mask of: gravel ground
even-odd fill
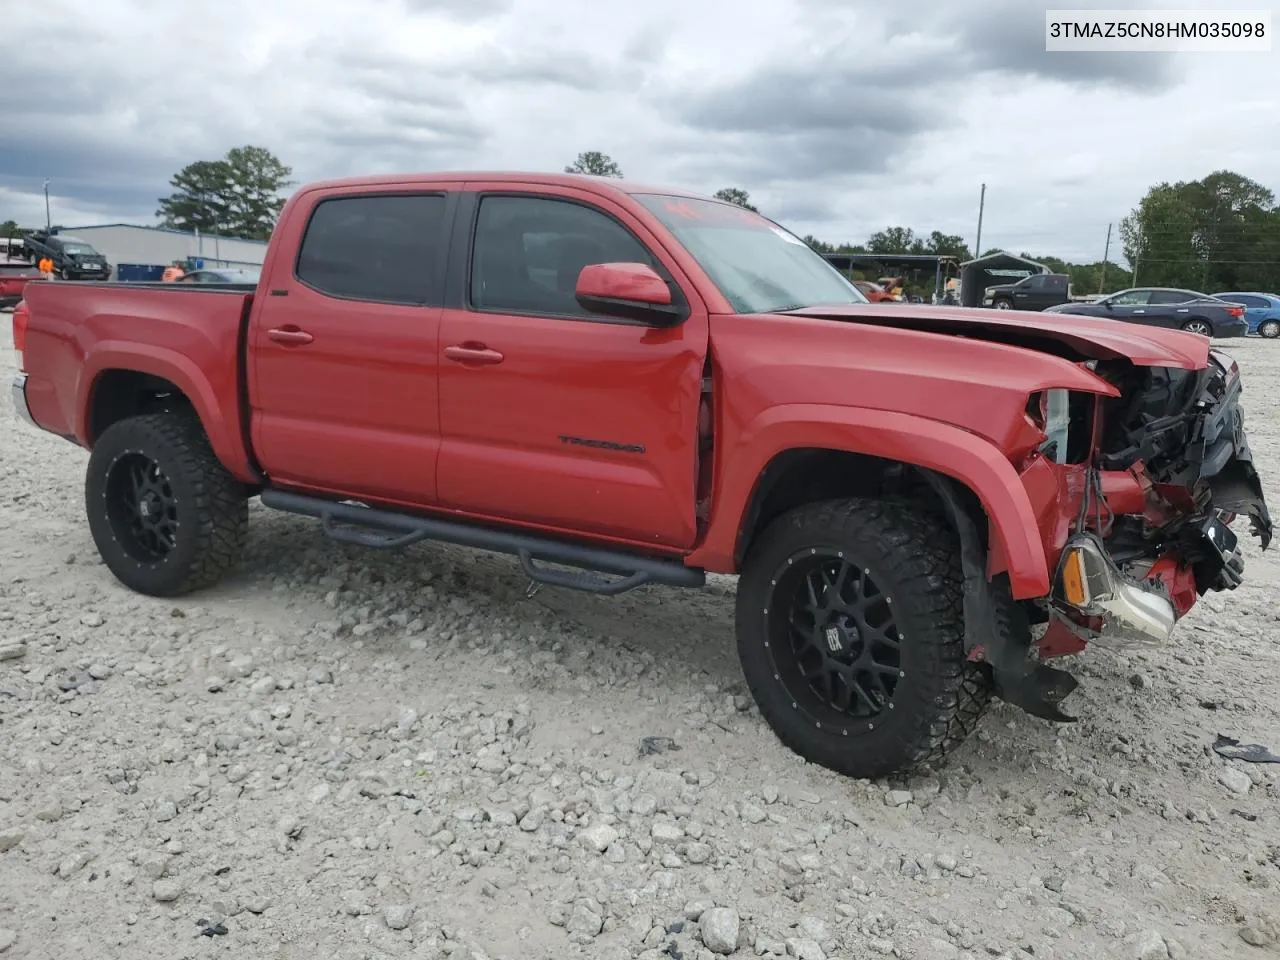
[[[721,954],[810,958],[1213,958],[1277,956],[1280,933],[1280,766],[1225,762],[1208,748],[1218,733],[1280,749],[1277,557],[1249,546],[1247,583],[1233,594],[1211,596],[1181,625],[1171,650],[1123,657],[1098,651],[1076,660],[1083,689],[1068,702],[1082,722],[1058,727],[997,704],[978,735],[938,771],[892,782],[849,781],[804,763],[780,746],[748,700],[733,649],[731,579],[694,595],[655,589],[614,601],[544,589],[530,600],[514,562],[430,544],[391,556],[328,543],[315,523],[253,507],[251,546],[238,572],[218,589],[172,603],[126,593],[99,563],[82,514],[83,450],[26,426],[0,413],[0,956],[19,958],[377,958],[703,960]],[[1280,345],[1251,340],[1230,346],[1244,367],[1254,451],[1280,507]],[[0,350],[6,386],[14,354]]]

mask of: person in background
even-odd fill
[[[185,274],[181,261],[174,261],[170,266],[166,267],[162,277],[162,282],[173,282],[182,278]]]
[[[43,256],[38,262],[37,267],[40,272],[45,275],[45,279],[52,279],[54,272],[54,265],[52,259],[47,256]]]
[[[889,286],[889,292],[897,301],[902,301],[904,292],[904,283],[903,278],[897,277],[892,280]]]

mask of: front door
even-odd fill
[[[1147,309],[1151,291],[1143,289],[1135,289],[1115,295],[1106,299],[1106,303],[1110,306],[1110,310],[1105,310],[1099,315],[1132,322],[1145,322]]]
[[[458,218],[473,228],[469,254],[463,256],[441,321],[440,402],[442,441],[438,477],[441,504],[473,515],[506,518],[555,529],[669,548],[687,548],[694,543],[697,424],[709,329],[704,306],[655,237],[621,205],[583,191],[521,193],[506,185],[469,184]],[[646,262],[677,285],[692,309],[682,325],[668,329],[591,314],[573,295],[581,267],[599,262]]]
[[[249,343],[252,442],[260,464],[274,482],[341,494],[420,504],[433,502],[439,439],[437,377],[439,320],[449,222],[458,194],[445,188],[402,194],[360,192],[322,197],[311,211],[293,210],[274,246],[278,251],[300,250],[296,262],[267,263]]]

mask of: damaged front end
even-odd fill
[[[1058,705],[1077,685],[1073,676],[1029,657],[1032,644],[1042,660],[1079,652],[1092,643],[1120,649],[1168,642],[1177,623],[1206,592],[1235,589],[1243,580],[1244,562],[1233,521],[1244,517],[1264,550],[1272,539],[1272,523],[1244,430],[1239,368],[1230,357],[1213,351],[1202,369],[1134,365],[1125,361],[1089,361],[1086,365],[1115,388],[1119,396],[1087,395],[1052,389],[1033,396],[1027,414],[1044,440],[1017,463],[1054,573],[1050,596],[1020,603],[1021,629],[1004,629],[998,590],[979,598],[974,583],[966,583],[967,615],[975,615],[969,657],[989,663],[998,695],[1034,715],[1069,722]],[[1030,626],[1043,625],[1044,632],[1033,642]],[[989,560],[988,577],[999,571]]]
[[[1264,550],[1272,539],[1272,523],[1245,434],[1239,369],[1229,356],[1213,351],[1205,368],[1190,370],[1162,367],[1103,366],[1095,371],[1118,387],[1122,396],[1098,402],[1095,455],[1087,469],[1077,522],[1059,557],[1052,607],[1059,623],[1081,640],[1126,645],[1168,641],[1174,623],[1206,592],[1233,589],[1242,582],[1244,563],[1237,536],[1230,525],[1238,515],[1246,518]]]

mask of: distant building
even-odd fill
[[[113,267],[112,279],[127,281],[146,281],[159,280],[165,267],[176,261],[192,261],[193,269],[201,266],[256,267],[262,265],[267,247],[266,242],[231,237],[190,233],[166,228],[123,224],[107,224],[94,226],[70,226],[58,228],[58,232],[84,241],[104,255]]]

